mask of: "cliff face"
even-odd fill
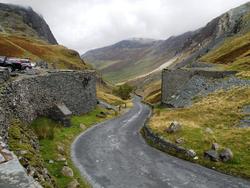
[[[40,38],[45,40],[52,44],[57,44],[57,42],[45,20],[39,15],[31,8],[26,8],[14,5],[4,4],[0,3],[0,31],[4,33],[12,34],[16,34],[17,33],[24,36],[30,36]]]

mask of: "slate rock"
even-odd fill
[[[209,134],[213,134],[213,130],[211,128],[207,128],[206,127],[205,132]]]
[[[80,126],[81,129],[84,130],[86,129],[86,125],[85,125],[81,123]]]
[[[59,154],[56,160],[56,161],[61,162],[67,161],[66,160],[66,158],[64,156],[60,155]]]
[[[64,147],[60,145],[57,145],[57,150],[60,154],[64,154],[65,152]]]
[[[212,161],[217,162],[219,161],[219,156],[217,151],[213,150],[207,150],[209,151],[205,151],[204,154],[204,158]]]
[[[219,144],[217,143],[213,143],[211,147],[212,150],[218,150],[219,148]]]
[[[64,166],[61,171],[62,174],[67,177],[73,177],[74,176],[73,171],[70,167],[66,166]]]
[[[197,157],[196,156],[196,152],[194,150],[190,149],[191,150],[187,150],[186,155],[191,158]]]
[[[175,142],[178,144],[183,144],[185,142],[184,138],[177,138]]]
[[[1,153],[7,161],[12,160],[13,159],[13,155],[12,154],[9,150],[5,149],[1,150]]]
[[[233,151],[232,153],[231,149],[227,148],[225,149],[221,152],[219,158],[220,156],[220,159],[224,162],[226,162],[233,159]]]
[[[6,161],[3,155],[0,153],[0,164],[6,162]]]
[[[175,133],[181,130],[181,124],[178,122],[177,121],[173,121],[170,125],[166,130],[168,133]]]
[[[53,160],[49,160],[49,164],[53,164],[55,162]]]
[[[76,188],[80,187],[80,185],[78,181],[74,179],[74,180],[70,182],[67,186],[67,188]]]

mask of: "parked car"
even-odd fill
[[[12,72],[16,70],[21,70],[32,69],[32,65],[29,59],[10,58],[2,56],[0,56],[0,66],[5,67],[7,67],[8,68],[10,72]]]

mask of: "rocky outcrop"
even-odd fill
[[[167,69],[163,70],[162,75],[162,97],[161,102],[169,107],[181,107],[190,106],[194,98],[198,96],[205,96],[208,94],[220,89],[226,90],[237,86],[250,86],[250,81],[246,80],[240,79],[233,75],[237,72],[231,71],[218,71],[211,69],[197,69],[191,68],[193,69]]]
[[[21,7],[21,6],[6,4],[0,3],[0,15],[4,15],[4,19],[1,20],[3,21],[9,19],[16,19],[13,28],[9,28],[5,29],[12,33],[12,29],[15,34],[16,30],[20,30],[20,32],[23,30],[32,30],[41,38],[46,40],[50,43],[53,44],[57,44],[57,42],[44,18],[35,12],[31,7],[27,8]],[[17,17],[23,18],[22,19],[22,23],[18,23],[22,25],[17,25]],[[9,20],[9,26],[12,25],[11,20]],[[27,35],[27,32],[22,33]]]
[[[54,71],[52,72],[47,72],[40,75],[31,75],[19,76],[16,80],[7,82],[2,86],[0,104],[0,109],[1,113],[0,118],[0,127],[1,135],[5,138],[7,138],[7,133],[9,121],[14,116],[24,122],[29,123],[40,116],[49,116],[51,111],[55,106],[57,104],[65,104],[72,114],[83,114],[88,112],[95,107],[97,102],[96,95],[96,80],[94,71]]]
[[[43,187],[30,176],[28,176],[25,170],[20,163],[16,156],[12,153],[12,154],[14,158],[11,160],[7,162],[0,165],[0,175],[1,179],[0,183],[0,187],[7,188],[14,187],[25,188],[29,187],[30,188],[41,188]]]

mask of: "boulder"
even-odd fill
[[[174,120],[166,130],[168,133],[175,133],[181,130],[181,126],[179,122],[175,121]]]
[[[70,182],[67,186],[67,188],[76,188],[80,187],[80,185],[77,180],[74,179],[74,180]]]
[[[49,160],[49,164],[53,164],[55,162],[53,160]]]
[[[213,143],[211,147],[212,150],[218,150],[219,148],[219,144],[217,143]]]
[[[13,159],[13,155],[12,154],[9,150],[5,149],[1,150],[0,152],[6,160],[7,161],[12,160]]]
[[[227,148],[225,149],[221,152],[219,158],[220,156],[220,159],[224,162],[226,162],[233,159],[233,151],[232,153],[231,149]]]
[[[21,150],[20,153],[20,155],[24,155],[28,153],[29,152],[25,150]]]
[[[100,112],[100,113],[96,115],[96,117],[101,118],[106,118],[107,116],[108,115],[104,112]]]
[[[192,159],[197,160],[200,158],[197,156],[196,156]]]
[[[212,134],[213,134],[213,130],[210,128],[206,128],[205,131],[205,133]]]
[[[184,138],[178,138],[174,141],[178,144],[183,144],[185,142]]]
[[[191,150],[187,150],[186,155],[191,158],[197,157],[196,156],[196,152],[194,150],[190,149]]]
[[[218,151],[212,150],[207,150],[209,151],[205,151],[204,154],[204,158],[212,161],[217,162],[219,161],[219,156],[217,152]]]
[[[0,153],[0,164],[5,162],[6,161],[3,155]]]
[[[65,160],[67,159],[63,156],[62,155],[58,155],[56,161],[61,162],[67,161]]]
[[[81,129],[84,130],[86,129],[86,126],[85,125],[81,123],[80,126]]]
[[[7,146],[4,142],[0,141],[0,147],[3,148],[7,148]]]
[[[73,170],[69,167],[68,166],[64,166],[61,171],[62,174],[67,177],[73,177],[74,173],[73,175]]]
[[[64,154],[65,152],[64,147],[60,145],[57,145],[57,150],[60,154]]]

